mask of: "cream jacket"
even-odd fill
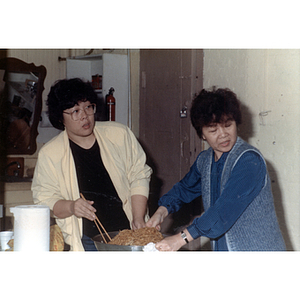
[[[96,122],[94,133],[99,145],[103,162],[109,174],[119,196],[123,203],[123,208],[131,224],[132,219],[131,198],[132,195],[142,195],[148,198],[150,177],[152,172],[151,168],[146,163],[146,158],[145,153],[132,132],[128,127],[116,122]],[[39,152],[32,185],[33,199],[35,204],[49,205],[50,210],[53,210],[54,205],[57,201],[62,199],[69,200],[76,200],[80,197],[75,166],[66,131],[64,131],[44,145]],[[81,241],[82,233],[82,218],[78,218],[73,216],[63,219],[56,218],[56,222],[61,229],[66,243],[70,245],[72,251],[84,251]],[[146,220],[150,217],[147,215]]]

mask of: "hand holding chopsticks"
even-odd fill
[[[111,239],[111,238],[100,221],[96,215],[94,216],[96,217],[94,221],[94,222],[103,239],[106,244],[107,242],[103,234],[98,225],[98,222],[99,224],[103,230],[105,234],[106,234],[110,241]],[[83,195],[84,194],[80,193],[81,198],[85,200],[86,201],[87,201]]]

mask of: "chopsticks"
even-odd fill
[[[112,239],[111,238],[98,218],[96,215],[96,219],[94,221],[95,224],[102,237],[102,238],[107,245],[107,242],[104,236],[97,223],[98,222],[101,227],[111,242]],[[81,192],[80,195],[85,201],[87,201]]]

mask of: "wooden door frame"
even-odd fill
[[[192,49],[192,78],[194,78],[194,80],[192,80],[191,93],[191,99],[194,99],[197,94],[203,89],[203,50],[201,49]],[[202,140],[199,139],[196,132],[191,123],[190,124],[190,165],[192,165],[200,152],[200,151],[204,149],[204,145]]]

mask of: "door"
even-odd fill
[[[140,50],[140,132],[139,136],[148,158],[148,164],[152,167],[154,172],[152,177],[149,201],[150,203],[150,215],[156,210],[158,199],[186,174],[201,149],[200,140],[196,137],[196,133],[191,125],[189,111],[193,97],[201,90],[202,86],[203,52],[201,50],[179,49],[149,49],[151,50]],[[169,231],[170,227],[173,222],[172,217],[165,222],[162,230]],[[180,226],[173,223],[173,227]],[[186,215],[186,212],[181,213]]]

